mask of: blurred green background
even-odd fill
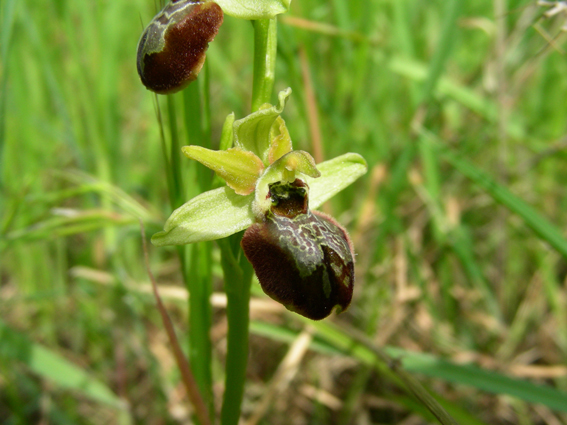
[[[350,231],[357,250],[357,282],[350,310],[327,321],[356,328],[403,360],[403,366],[439,395],[460,424],[567,424],[567,186],[567,69],[565,15],[543,16],[548,9],[526,0],[429,1],[409,0],[293,0],[290,12],[279,20],[276,90],[292,87],[293,93],[283,114],[296,148],[314,152],[318,160],[356,151],[368,160],[369,173],[325,206]],[[159,231],[170,211],[155,97],[141,85],[134,66],[138,37],[160,6],[149,0],[101,0],[94,2],[62,0],[1,0],[0,14],[0,424],[173,424],[190,422],[190,410],[149,287],[143,259],[138,219],[142,219],[149,234]],[[312,326],[265,297],[253,282],[252,332],[243,423],[282,424],[416,424],[433,422],[423,408],[372,369],[371,361],[343,347],[350,340],[347,330],[325,338],[326,321]],[[253,39],[251,23],[226,16],[197,84],[209,94],[211,140],[188,140],[182,123],[187,117],[181,93],[170,100],[179,114],[169,115],[164,96],[158,100],[166,125],[165,144],[178,126],[181,142],[217,146],[223,121],[231,111],[240,119],[250,111]],[[187,298],[174,249],[150,248],[151,264],[183,344],[187,346]],[[226,325],[218,248],[213,244],[214,321],[212,331],[215,395],[222,396]],[[291,365],[281,363],[293,342],[300,354]],[[181,158],[190,183],[198,165]],[[187,199],[196,194],[196,184],[187,186]]]

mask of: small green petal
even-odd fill
[[[287,153],[270,166],[273,168],[279,167],[280,169],[283,167],[288,171],[292,172],[296,171],[314,178],[318,178],[321,174],[318,169],[312,156],[304,151],[298,150]]]
[[[253,192],[257,180],[264,168],[262,161],[255,155],[251,152],[244,151],[238,148],[232,148],[225,151],[217,151],[211,150],[198,146],[186,146],[181,149],[185,155],[190,158],[198,161],[207,167],[211,169],[227,182],[228,186],[232,188],[238,195],[247,195]]]
[[[164,231],[153,234],[152,243],[157,246],[180,245],[204,241],[214,240],[226,237],[245,229],[253,223],[253,218],[250,208],[254,195],[242,196],[235,194],[233,190],[227,187],[223,187],[206,192],[194,198],[173,212],[164,225]]]
[[[253,20],[264,19],[269,19],[279,14],[287,12],[287,11],[292,0],[215,0],[218,5],[222,8],[224,13],[231,16],[243,19]]]
[[[305,180],[310,188],[309,207],[315,209],[352,183],[367,172],[367,164],[363,157],[355,153],[348,153],[316,165],[321,174],[320,178],[313,178],[306,175]]]
[[[253,152],[262,160],[265,165],[269,165],[269,161],[270,135],[272,126],[279,115],[283,112],[287,99],[291,93],[291,89],[289,88],[280,92],[278,96],[279,102],[277,106],[267,104],[262,108],[244,118],[234,122],[234,140],[235,146]]]
[[[279,115],[276,119],[271,128],[270,135],[270,146],[268,158],[269,164],[272,164],[277,160],[286,154],[292,151],[292,142],[284,120]]]

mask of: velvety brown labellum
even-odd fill
[[[311,319],[319,320],[328,316],[336,305],[341,312],[348,307],[352,298],[354,278],[354,265],[353,250],[347,232],[332,218],[320,212],[311,212],[308,208],[307,185],[299,179],[290,184],[275,183],[270,185],[271,209],[267,214],[263,222],[253,224],[245,233],[241,245],[247,258],[251,262],[265,293],[291,310]]]
[[[137,60],[137,69],[143,84],[150,90],[160,94],[167,94],[176,92],[184,88],[192,81],[196,79],[199,72],[203,65],[208,44],[214,39],[223,20],[223,11],[215,2],[172,1],[154,18],[143,33],[138,45]]]

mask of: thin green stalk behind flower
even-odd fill
[[[239,421],[246,380],[246,372],[249,353],[248,349],[249,333],[249,313],[250,295],[253,273],[252,267],[243,255],[228,253],[224,249],[221,258],[225,280],[225,289],[227,297],[227,320],[228,324],[227,341],[227,359],[225,369],[225,390],[223,397],[221,412],[221,425],[236,425]],[[264,66],[260,66],[259,61],[254,60],[253,87],[257,87],[260,80],[264,82],[262,91],[253,90],[252,107],[252,112],[256,112],[261,104],[270,102],[273,88],[273,79],[267,80]],[[275,29],[265,34],[266,40],[271,37],[274,48],[268,49],[268,43],[254,43],[254,57],[265,57],[265,63],[270,65],[271,72],[275,75],[275,60],[277,48],[276,18],[268,20]],[[235,119],[234,114],[230,114],[224,122],[220,150],[230,149],[233,143],[233,126]],[[219,242],[219,246],[228,245],[233,253],[240,253],[241,236],[236,234]],[[238,262],[232,261],[239,271],[240,281],[235,280],[232,270],[226,268],[229,259],[238,258]],[[260,38],[259,30],[266,27],[254,25],[254,37],[256,41]]]

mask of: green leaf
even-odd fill
[[[272,18],[279,14],[287,12],[287,11],[292,0],[216,0],[216,3],[219,4],[225,14],[238,18],[251,20],[268,19]]]
[[[125,403],[105,384],[92,376],[84,370],[63,357],[57,353],[29,340],[25,335],[10,328],[0,319],[0,360],[20,361],[27,366],[32,372],[43,378],[48,380],[61,387],[75,391],[94,401],[122,409],[126,408]]]
[[[355,153],[348,153],[316,165],[321,174],[320,178],[313,178],[306,175],[305,179],[310,188],[309,197],[309,205],[311,209],[316,209],[329,199],[352,183],[367,172],[367,164],[363,157]]]
[[[262,161],[255,155],[252,152],[244,151],[238,148],[232,148],[225,151],[216,151],[204,148],[200,146],[184,146],[181,151],[189,158],[198,161],[215,172],[220,177],[239,195],[247,195],[253,192],[258,178],[264,169]]]
[[[428,376],[440,378],[447,381],[470,386],[496,394],[507,394],[532,403],[539,403],[557,411],[567,412],[567,393],[558,390],[549,386],[541,385],[503,375],[497,372],[483,369],[470,364],[458,364],[423,353],[415,353],[391,347],[386,350],[391,355],[401,359],[403,368],[409,372],[419,372]]]
[[[181,245],[195,242],[219,239],[231,235],[247,228],[253,223],[253,217],[250,208],[254,195],[242,196],[237,194],[227,186],[206,192],[194,198],[174,211],[165,223],[164,231],[156,233],[152,238],[152,243],[157,246],[176,245]]]
[[[259,110],[241,119],[234,122],[234,142],[236,147],[253,152],[262,160],[265,165],[269,165],[270,137],[272,126],[280,114],[282,113],[288,98],[291,93],[291,89],[289,88],[280,92],[278,96],[279,102],[277,106],[267,104]]]

